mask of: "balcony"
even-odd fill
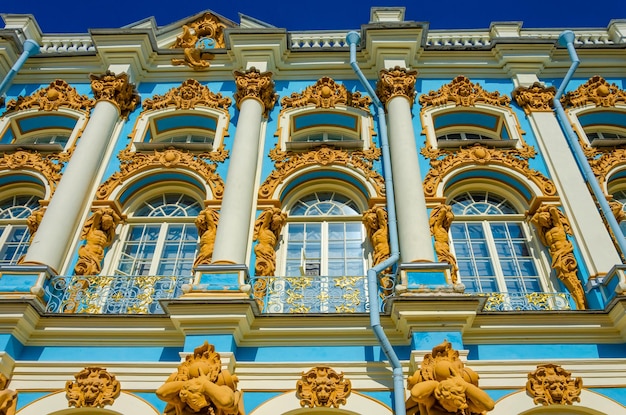
[[[534,292],[532,293],[473,293],[473,295],[488,297],[482,311],[493,311],[498,312],[505,311],[537,311],[572,310],[573,300],[569,293],[556,293]]]

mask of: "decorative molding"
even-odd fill
[[[495,403],[488,394],[478,387],[479,376],[471,369],[465,366],[459,357],[459,352],[453,349],[451,344],[446,340],[441,344],[434,347],[431,352],[425,355],[419,369],[408,377],[408,388],[410,395],[406,403],[407,415],[442,415],[447,414],[484,415],[485,411],[490,411],[494,408]]]
[[[179,366],[177,371],[171,374],[164,384],[157,389],[156,396],[167,403],[164,414],[190,414],[194,413],[213,414],[244,415],[242,394],[237,388],[238,378],[227,370],[223,369],[220,356],[215,350],[214,346],[209,344],[205,341],[203,345],[194,349],[193,354],[189,354]]]
[[[570,292],[579,310],[586,309],[585,295],[581,282],[577,277],[578,265],[573,252],[573,244],[568,240],[567,235],[572,235],[572,231],[568,220],[562,212],[554,205],[543,204],[537,208],[530,218],[530,222],[536,227],[538,235],[543,245],[547,247],[552,258],[552,267],[555,271],[557,278],[562,281],[565,286]]]
[[[460,75],[453,79],[451,83],[444,85],[437,91],[431,91],[427,94],[424,94],[419,97],[419,102],[423,108],[440,106],[450,103],[466,107],[473,106],[478,103],[503,107],[508,107],[510,103],[510,98],[505,95],[500,95],[499,91],[490,92],[486,92],[478,83],[474,84],[469,78]]]
[[[416,95],[415,86],[417,74],[416,70],[410,70],[396,66],[395,68],[387,70],[380,70],[379,79],[376,86],[376,94],[384,105],[392,98],[398,96],[402,96],[408,99],[412,108],[412,106]]]
[[[318,407],[337,408],[341,405],[346,405],[346,401],[351,393],[351,382],[344,378],[343,373],[339,374],[329,367],[325,366],[317,366],[308,371],[302,373],[302,378],[296,382],[296,396],[300,401],[301,407],[305,407],[313,408]]]
[[[28,217],[26,221],[30,236],[29,243],[31,242],[40,225],[46,210],[46,207],[41,207],[33,211]],[[621,204],[620,207],[621,209]]]
[[[626,104],[626,91],[620,89],[615,83],[609,84],[605,79],[597,75],[591,78],[584,84],[580,86],[575,90],[567,93],[561,97],[561,102],[565,108],[572,107],[576,108],[584,106],[587,104],[593,104],[597,107],[613,107],[617,103],[622,103]]]
[[[111,244],[114,238],[117,225],[122,222],[123,218],[113,209],[109,207],[105,207],[95,210],[91,216],[85,223],[82,230],[81,237],[85,242],[78,250],[78,259],[74,269],[75,275],[98,275],[102,269],[101,265],[104,258],[104,252]]]
[[[552,86],[551,87],[547,87],[539,82],[536,82],[529,87],[518,86],[512,93],[512,97],[516,102],[524,111],[528,115],[532,112],[552,112],[553,104],[553,100],[556,94],[556,88]]]
[[[541,404],[545,406],[552,405],[571,405],[575,402],[580,402],[580,396],[582,389],[582,377],[572,378],[570,373],[558,365],[547,363],[549,364],[538,365],[536,370],[528,374],[528,380],[526,384],[526,391],[533,399],[533,401],[536,405]]]
[[[363,223],[365,227],[373,249],[372,258],[372,265],[376,265],[384,261],[390,257],[391,251],[389,241],[388,218],[387,211],[382,207],[378,206],[370,209],[364,212],[362,217]],[[379,274],[379,285],[386,295],[391,295],[393,288],[393,278],[387,274],[391,274],[391,268],[387,268]]]
[[[163,95],[154,95],[152,99],[146,99],[142,106],[144,111],[164,109],[168,107],[174,107],[178,110],[187,110],[195,108],[197,106],[202,106],[227,111],[231,103],[231,99],[227,97],[223,97],[220,93],[214,94],[210,89],[194,79],[186,79],[179,87],[171,89]]]
[[[140,104],[141,100],[140,96],[136,90],[135,85],[129,82],[128,76],[125,72],[118,75],[108,70],[102,75],[90,75],[91,82],[91,86],[95,99],[98,101],[102,100],[110,102],[117,106],[123,118],[127,118],[130,113]]]
[[[452,284],[456,284],[459,282],[458,275],[458,267],[456,259],[450,250],[449,229],[455,216],[450,205],[440,204],[432,209],[429,220],[430,230],[434,240],[434,246],[438,261],[446,262],[451,265],[450,275]]]
[[[209,264],[211,263],[218,222],[219,222],[219,213],[216,209],[210,208],[204,208],[198,215],[195,221],[200,241],[197,255],[193,266],[195,267],[199,265]]]
[[[98,367],[87,367],[80,372],[74,375],[77,382],[67,381],[65,388],[68,407],[74,407],[79,408],[83,407],[102,408],[106,405],[112,405],[117,397],[119,397],[121,390],[120,382],[116,380],[115,375],[110,374],[106,369]]]
[[[244,72],[234,71],[235,76],[236,90],[234,97],[238,109],[240,109],[241,102],[247,98],[254,98],[260,102],[264,108],[264,115],[267,117],[269,113],[273,108],[278,98],[278,94],[275,93],[275,86],[273,81],[271,72],[261,72],[254,67]]]
[[[352,107],[366,111],[368,111],[372,100],[367,96],[362,97],[360,92],[349,92],[344,85],[336,83],[331,77],[322,77],[313,85],[306,88],[302,93],[293,93],[288,97],[281,98],[281,105],[283,109],[303,107],[312,104],[317,108],[333,108],[338,104]]]
[[[536,153],[533,147],[525,144],[519,149],[488,148],[479,142],[471,146],[454,149],[436,149],[429,145],[422,149],[421,154],[430,159],[431,168],[425,177],[423,185],[426,198],[436,196],[437,188],[446,175],[455,169],[465,166],[474,166],[489,165],[502,166],[514,170],[535,183],[545,196],[551,196],[556,194],[556,188],[553,182],[538,171],[530,169],[528,160],[535,157]]]
[[[88,114],[91,109],[96,103],[95,99],[90,99],[85,95],[79,95],[75,88],[71,87],[65,80],[57,79],[49,84],[49,86],[38,90],[29,96],[18,96],[17,99],[9,101],[6,107],[6,113],[36,108],[41,111],[56,111],[61,107],[65,107],[76,110],[82,111]]]
[[[10,154],[4,153],[0,158],[0,169],[21,170],[28,169],[33,170],[43,175],[47,181],[52,194],[61,178],[61,171],[63,166],[58,157],[52,155],[45,156],[35,151],[28,151],[19,149],[15,152]]]
[[[348,151],[327,146],[322,146],[313,150],[301,153],[289,151],[283,152],[277,146],[271,150],[269,155],[275,164],[275,168],[269,175],[260,187],[258,195],[260,199],[269,199],[278,185],[285,180],[288,176],[296,171],[308,166],[342,165],[361,172],[374,186],[379,197],[385,197],[385,186],[383,177],[373,169],[373,161],[379,159],[381,154],[380,149],[376,148],[365,150]]]
[[[18,396],[17,392],[8,388],[9,380],[4,374],[0,373],[0,415],[15,415],[17,406]]]
[[[112,174],[105,182],[101,184],[96,193],[96,200],[107,200],[114,190],[135,175],[150,169],[181,168],[193,170],[201,176],[211,188],[214,198],[219,199],[223,196],[224,186],[223,180],[216,172],[216,164],[208,163],[205,159],[213,161],[221,161],[225,158],[224,154],[216,152],[196,154],[186,151],[170,148],[163,151],[155,151],[151,154],[133,152],[127,149],[122,150],[118,155],[120,162],[120,170]]]
[[[173,49],[182,48],[184,55],[184,59],[173,58],[171,61],[173,65],[186,65],[195,70],[202,70],[207,69],[210,65],[209,60],[213,58],[213,54],[209,53],[203,44],[198,47],[199,41],[206,40],[211,48],[226,48],[223,30],[226,26],[214,15],[210,13],[206,13],[188,25],[182,25],[183,33],[177,37],[175,43],[169,48]]]

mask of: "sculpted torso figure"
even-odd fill
[[[276,265],[276,259],[275,248],[282,228],[286,219],[286,214],[277,208],[269,208],[262,212],[261,216],[257,220],[255,224],[254,236],[254,240],[258,242],[254,249],[256,256],[255,274],[258,276],[274,276]]]
[[[75,267],[75,275],[96,275],[100,273],[101,269],[101,262],[104,257],[104,251],[112,242],[115,235],[115,229],[117,225],[121,220],[120,216],[110,208],[102,208],[94,212],[83,228],[82,236],[86,243],[78,249],[79,259]]]

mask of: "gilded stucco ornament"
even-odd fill
[[[584,292],[581,282],[577,277],[578,265],[574,255],[572,243],[568,240],[567,235],[572,235],[571,227],[568,220],[565,216],[555,205],[543,205],[539,207],[530,218],[530,222],[536,227],[538,235],[543,245],[547,247],[552,258],[552,267],[555,271],[557,278],[561,280],[572,296],[578,309],[582,310],[586,309],[586,304]]]
[[[238,378],[222,368],[220,356],[215,350],[214,346],[205,342],[202,346],[195,348],[193,354],[188,355],[175,372],[171,374],[164,384],[157,389],[156,396],[167,403],[163,415],[191,415],[195,414],[210,415],[244,415],[242,391],[237,390]]]
[[[121,387],[119,382],[113,374],[109,373],[106,369],[98,367],[87,367],[75,375],[75,382],[67,381],[65,389],[69,407],[83,408],[82,407],[102,408],[106,405],[112,405],[121,392]]]
[[[215,56],[207,50],[209,49],[220,48],[225,48],[225,44],[223,30],[226,26],[217,17],[210,13],[205,13],[204,15],[187,25],[182,26],[183,33],[177,37],[175,42],[171,47],[171,49],[183,48],[184,59],[173,58],[171,61],[173,65],[186,65],[195,70],[202,70],[207,69],[210,65],[209,60]]]
[[[535,151],[533,147],[525,144],[519,149],[490,148],[477,143],[471,146],[454,149],[436,149],[429,145],[421,149],[421,153],[430,160],[430,168],[423,182],[425,196],[432,197],[436,195],[437,189],[443,179],[454,170],[466,166],[500,166],[512,169],[535,183],[541,190],[543,195],[551,196],[556,194],[556,188],[553,182],[538,171],[530,169],[528,160],[535,157]]]
[[[488,394],[478,387],[478,376],[472,369],[465,367],[457,352],[447,340],[433,348],[431,353],[426,354],[420,367],[413,375],[408,378],[408,388],[410,395],[406,403],[407,415],[478,415],[493,410],[495,403]]]
[[[145,99],[142,106],[144,111],[149,110],[157,110],[172,107],[182,110],[192,109],[198,106],[225,110],[226,112],[231,104],[231,99],[227,97],[223,97],[220,93],[214,94],[210,89],[194,79],[186,79],[179,87],[171,89],[163,95],[155,95],[150,99]]]
[[[615,84],[609,84],[603,77],[595,75],[587,81],[587,82],[576,89],[565,94],[561,98],[561,102],[565,108],[572,107],[576,108],[584,106],[587,104],[593,104],[597,107],[611,107],[618,103],[622,103],[626,104],[626,91],[622,90]]]
[[[571,405],[575,402],[580,402],[580,395],[582,388],[582,377],[572,378],[571,373],[563,369],[561,366],[553,364],[538,365],[536,370],[528,374],[528,380],[526,384],[527,393],[532,397],[535,404],[541,404],[545,406],[552,405]]]
[[[500,95],[499,91],[489,92],[485,91],[479,84],[471,82],[469,78],[460,75],[453,79],[451,83],[444,85],[437,91],[432,91],[419,97],[419,102],[423,108],[445,105],[449,103],[453,103],[459,106],[469,107],[479,103],[503,107],[509,106],[510,102],[510,98],[505,95]]]
[[[75,88],[71,87],[66,81],[58,79],[50,83],[48,87],[40,89],[29,96],[18,96],[17,100],[12,100],[8,102],[6,107],[7,113],[29,109],[36,108],[42,111],[52,111],[57,110],[62,107],[78,110],[88,113],[95,104],[95,100],[91,99],[84,95],[79,95]]]
[[[283,226],[284,226],[287,216],[285,212],[278,208],[268,208],[263,211],[255,222],[254,228],[253,239],[257,243],[254,248],[255,256],[256,254],[255,273],[256,276],[274,276],[276,267],[276,257],[275,248]]]
[[[281,98],[281,105],[283,109],[303,107],[309,105],[313,105],[317,108],[333,108],[338,104],[352,107],[367,111],[371,102],[371,98],[361,96],[360,92],[349,92],[344,85],[336,83],[331,77],[322,77],[313,85],[308,87],[301,93],[294,92],[288,97]]]
[[[376,94],[383,104],[386,104],[392,97],[401,96],[407,98],[412,106],[416,95],[415,86],[417,74],[416,70],[410,70],[396,66],[395,68],[387,70],[380,70],[379,79],[376,86]]]
[[[527,115],[533,112],[553,112],[553,100],[556,94],[556,88],[552,86],[551,87],[547,87],[541,83],[536,82],[529,87],[518,86],[512,93],[512,97]]]
[[[269,156],[274,162],[275,168],[261,185],[258,195],[262,199],[270,199],[277,186],[293,173],[308,166],[319,166],[340,165],[348,167],[359,172],[370,181],[376,190],[379,197],[384,197],[385,193],[384,178],[373,169],[373,161],[379,159],[381,154],[380,149],[376,148],[365,150],[348,151],[328,146],[322,146],[306,152],[281,151],[279,147],[275,147],[270,151]]]
[[[434,240],[434,247],[439,261],[447,263],[451,265],[450,275],[452,284],[458,284],[458,268],[456,259],[450,250],[449,229],[455,216],[450,205],[440,204],[432,209],[429,220],[430,230]]]
[[[95,210],[91,216],[85,223],[82,230],[81,237],[85,242],[78,250],[79,257],[74,269],[75,275],[96,275],[100,273],[102,260],[104,259],[104,250],[110,246],[116,234],[115,229],[122,219],[112,208],[105,207]]]
[[[28,217],[26,221],[30,236],[29,242],[30,240],[31,242],[40,225],[46,210],[45,206],[32,211],[32,212]]]
[[[199,246],[195,261],[194,262],[194,267],[198,265],[209,264],[211,263],[218,222],[219,220],[219,213],[217,210],[210,208],[206,208],[198,214],[195,222],[200,238]]]
[[[17,406],[18,396],[17,392],[8,388],[9,379],[5,375],[0,373],[0,415],[15,415]]]
[[[315,408],[316,407],[339,408],[340,405],[345,405],[347,399],[351,393],[351,383],[348,379],[344,379],[344,375],[338,373],[331,368],[326,366],[318,366],[308,371],[302,373],[302,378],[296,382],[296,395],[300,402],[301,407]]]
[[[588,159],[590,167],[600,184],[606,183],[609,173],[618,166],[623,165],[626,159],[626,148],[613,147],[609,149],[586,146],[586,155]]]
[[[391,251],[389,242],[388,215],[386,210],[382,207],[378,206],[370,209],[363,213],[363,223],[365,227],[373,249],[372,257],[373,263],[372,265],[376,265],[384,261],[389,258]],[[393,280],[389,275],[392,270],[388,268],[379,274],[379,284],[386,296],[392,294]]]
[[[43,155],[35,151],[29,151],[19,150],[13,153],[4,153],[0,158],[0,170],[6,169],[13,170],[32,170],[39,173],[44,176],[53,192],[61,178],[61,170],[63,166],[60,162],[59,158],[52,155]]]
[[[253,66],[246,72],[234,71],[236,87],[237,88],[234,97],[237,108],[240,109],[241,102],[247,98],[253,98],[259,101],[264,106],[264,115],[267,117],[269,113],[273,108],[278,98],[278,94],[275,93],[275,86],[273,81],[271,72],[261,72]]]
[[[154,151],[154,153],[136,153],[126,149],[117,154],[120,161],[120,170],[112,174],[105,182],[101,184],[96,193],[97,200],[106,200],[117,187],[125,183],[135,175],[151,169],[178,168],[192,170],[201,176],[211,188],[213,196],[217,199],[221,199],[224,189],[223,179],[216,172],[217,165],[204,160],[223,161],[222,155],[216,152],[196,154],[186,151],[169,148],[163,151]]]
[[[624,205],[622,202],[615,200],[610,200],[609,203],[610,208],[615,218],[618,223],[626,219],[626,212],[624,212]]]
[[[126,73],[122,73],[118,75],[108,70],[103,75],[90,75],[92,91],[97,102],[103,100],[108,101],[117,106],[123,118],[127,118],[130,113],[140,104],[141,99],[135,88],[135,85],[130,82]]]

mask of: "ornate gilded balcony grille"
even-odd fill
[[[51,279],[46,289],[47,306],[46,311],[52,313],[116,314],[164,314],[158,300],[179,297],[182,293],[182,285],[191,282],[191,277],[163,276],[59,276]]]
[[[478,293],[473,295],[485,296],[487,299],[482,311],[526,311],[549,310],[571,310],[573,302],[570,293],[554,293],[534,292],[532,293]]]

